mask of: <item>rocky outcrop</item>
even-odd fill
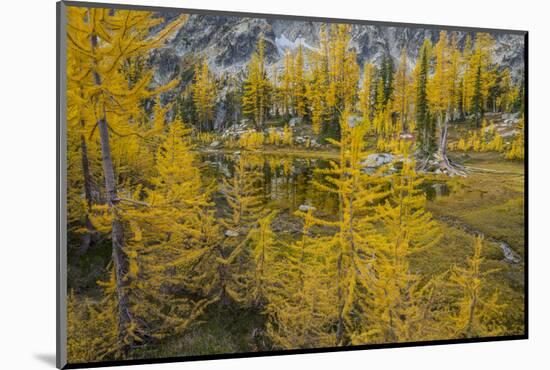
[[[177,60],[189,54],[207,57],[211,67],[216,73],[229,72],[242,72],[254,51],[259,35],[263,34],[265,41],[265,54],[268,65],[281,64],[286,49],[294,49],[301,45],[307,49],[317,49],[319,45],[319,30],[322,23],[306,21],[294,21],[277,19],[245,18],[229,16],[191,15],[187,21],[158,56],[163,61],[157,77],[163,79],[174,73]],[[411,69],[423,40],[428,37],[434,44],[440,35],[438,30],[419,27],[396,27],[353,24],[352,29],[351,46],[356,50],[359,64],[362,66],[366,61],[379,64],[384,56],[389,55],[397,66],[402,49],[407,48],[409,65]],[[519,77],[524,66],[523,56],[524,52],[523,37],[520,35],[495,33],[495,62],[503,66],[510,67],[514,76]],[[458,32],[458,46],[463,47],[467,34],[466,32]]]

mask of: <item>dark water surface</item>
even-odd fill
[[[234,152],[236,153],[201,153],[199,159],[204,166],[203,173],[208,182],[215,181],[221,184],[223,176],[227,179],[233,177],[235,164],[240,155],[246,155],[247,170],[260,172],[261,182],[258,186],[262,188],[262,192],[265,204],[269,208],[285,209],[293,213],[302,205],[311,206],[324,213],[335,214],[338,207],[336,195],[319,190],[311,180],[321,181],[323,176],[315,172],[316,169],[327,169],[330,164],[328,160],[324,159],[307,158],[285,155],[259,154]],[[214,198],[219,198],[220,194]]]

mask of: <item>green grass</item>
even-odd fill
[[[523,161],[519,160],[506,160],[501,153],[491,152],[469,152],[465,153],[459,152],[450,153],[452,158],[457,157],[457,160],[466,166],[486,169],[490,171],[495,171],[502,172],[506,174],[516,174],[521,176],[525,173],[524,168]]]
[[[521,163],[500,159],[487,153],[476,153],[471,155],[468,163],[477,168],[506,169],[506,173],[485,173],[471,172],[465,178],[457,177],[446,180],[451,190],[450,196],[440,197],[434,201],[428,203],[428,209],[436,216],[448,216],[458,219],[490,237],[507,242],[519,255],[524,256],[524,184],[523,167]]]

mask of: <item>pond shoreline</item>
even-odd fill
[[[324,159],[338,159],[340,153],[336,150],[325,150],[321,151],[311,150],[298,150],[290,148],[284,148],[276,147],[265,149],[249,150],[238,148],[231,149],[227,148],[205,148],[203,147],[195,149],[196,152],[203,154],[222,154],[249,153],[261,155],[277,155],[293,157]]]

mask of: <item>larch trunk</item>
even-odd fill
[[[112,255],[115,273],[116,287],[116,291],[118,302],[118,335],[121,343],[127,342],[127,329],[132,321],[128,293],[128,286],[129,282],[127,278],[128,266],[128,260],[124,248],[124,231],[122,221],[116,207],[118,201],[116,181],[112,159],[109,138],[109,130],[105,110],[103,106],[103,116],[98,122],[98,128],[100,139],[102,155],[102,162],[104,174],[107,201],[113,217],[111,237],[112,241]],[[97,66],[93,66],[96,68],[93,72],[95,83],[98,87],[102,85],[101,77],[97,71]],[[91,38],[92,50],[97,49],[97,36],[93,35]],[[124,346],[123,351],[127,350]]]
[[[441,159],[442,160],[447,162],[447,156],[446,152],[447,142],[448,131],[449,113],[445,114],[445,119],[442,118],[442,115],[440,115],[440,137],[438,149],[439,155]]]
[[[112,241],[112,256],[115,272],[116,290],[118,301],[119,329],[119,338],[121,341],[126,339],[126,332],[132,318],[129,307],[127,271],[128,273],[128,260],[124,248],[124,231],[122,221],[115,206],[118,202],[116,183],[111,155],[109,139],[108,127],[106,119],[102,118],[98,123],[102,152],[102,161],[103,165],[108,204],[113,216],[111,237]]]

